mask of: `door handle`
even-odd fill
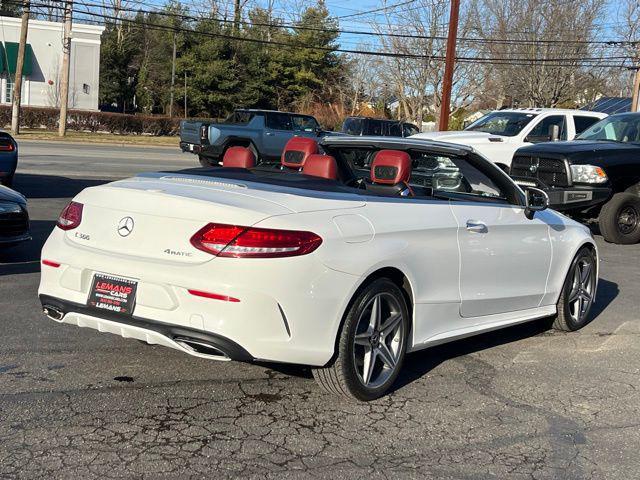
[[[265,132],[265,135],[270,136],[275,136],[275,133],[271,132]]]
[[[479,233],[487,233],[488,229],[486,224],[482,222],[474,220],[468,220],[466,223],[466,230],[470,232]]]

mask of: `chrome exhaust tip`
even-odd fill
[[[48,317],[56,321],[61,321],[64,317],[65,315],[66,314],[56,307],[50,305],[46,305],[44,306],[43,307],[43,313]]]
[[[215,346],[201,340],[185,337],[175,337],[174,341],[187,351],[212,358],[229,360],[230,358],[227,354]]]

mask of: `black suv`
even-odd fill
[[[516,182],[523,186],[534,186],[545,190],[549,196],[551,207],[582,220],[597,219],[601,233],[606,241],[621,244],[632,244],[640,241],[640,113],[625,113],[608,117],[591,126],[572,141],[566,142],[547,142],[521,148],[516,151],[512,163],[510,173]]]
[[[415,134],[420,133],[419,129],[413,124],[394,120],[365,117],[347,117],[343,123],[341,132],[349,135],[364,136],[380,136],[403,137],[408,137]]]

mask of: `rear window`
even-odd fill
[[[234,111],[225,121],[224,123],[237,124],[248,124],[255,116],[255,112],[243,111]]]
[[[347,118],[344,122],[342,128],[342,132],[350,135],[354,135],[359,136],[363,134],[363,124],[364,120],[360,118]]]
[[[383,132],[384,126],[383,121],[379,120],[371,119],[367,121],[367,126],[365,134],[373,136],[380,136],[384,135]]]

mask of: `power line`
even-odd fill
[[[417,59],[421,60],[444,61],[444,57],[440,55],[430,55],[363,50],[359,49],[344,49],[337,47],[313,46],[270,40],[266,40],[247,37],[242,37],[221,33],[216,33],[193,30],[175,26],[157,24],[146,21],[142,23],[134,19],[103,14],[95,12],[73,10],[76,12],[105,20],[118,21],[151,30],[170,32],[178,32],[228,40],[259,44],[281,46],[286,48],[305,49],[323,51],[330,53],[343,53],[393,58]],[[576,67],[580,66],[622,68],[628,68],[624,61],[629,59],[629,56],[611,57],[606,58],[598,57],[588,58],[584,57],[576,58],[504,58],[464,57],[456,57],[457,61],[462,63],[525,66],[543,65],[549,67]],[[47,7],[47,4],[31,3],[36,7]],[[5,0],[5,3],[16,3],[11,0]],[[612,62],[612,60],[621,60],[621,62]]]
[[[270,28],[291,29],[329,33],[410,39],[446,41],[446,36],[432,35],[418,35],[394,33],[368,32],[356,30],[348,30],[336,28],[322,28],[283,23],[271,23],[244,21],[239,22],[247,26],[258,26]],[[466,43],[496,44],[543,45],[565,45],[569,44],[582,45],[601,45],[609,47],[616,47],[622,45],[631,45],[640,44],[640,41],[614,40],[604,40],[600,41],[580,40],[540,39],[533,40],[523,39],[499,39],[476,37],[458,37],[458,41]],[[152,11],[134,8],[121,7],[117,10],[132,13],[144,13],[193,21],[214,20],[223,23],[233,24],[234,20],[223,19],[215,17],[206,18],[172,12],[154,10]],[[79,2],[82,6],[91,7],[101,7],[104,5],[87,2]],[[135,2],[140,4],[144,2]]]

